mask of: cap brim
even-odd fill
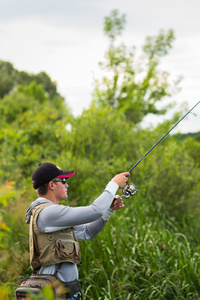
[[[69,171],[62,171],[62,174],[61,174],[56,177],[67,178],[72,177],[75,173],[75,171],[73,170]]]

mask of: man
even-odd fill
[[[74,175],[75,171],[63,171],[58,167],[51,163],[43,163],[33,172],[32,177],[33,186],[37,193],[38,197],[30,206],[26,213],[26,221],[30,226],[30,258],[31,268],[41,274],[54,274],[60,280],[65,283],[74,282],[78,282],[78,270],[77,266],[81,261],[80,248],[77,240],[87,240],[92,238],[100,232],[114,211],[124,207],[123,201],[119,196],[114,201],[114,196],[119,188],[124,188],[130,174],[127,172],[119,174],[112,178],[101,195],[94,201],[90,205],[81,207],[74,207],[59,205],[59,202],[67,198],[68,185],[65,180]],[[77,293],[70,299],[78,299]]]

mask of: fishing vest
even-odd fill
[[[43,208],[53,204],[45,203],[37,206],[33,209],[30,222],[30,237],[29,241],[30,251],[30,264],[32,270],[36,270],[43,266],[46,266],[59,263],[68,262],[75,264],[79,264],[81,260],[80,247],[76,237],[74,233],[74,227],[64,229],[53,232],[47,233],[40,231],[36,223],[38,215]]]

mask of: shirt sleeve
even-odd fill
[[[104,227],[108,221],[110,217],[114,211],[113,210],[109,208],[107,212],[100,218],[97,220],[87,224],[81,225],[76,226],[74,232],[78,240],[88,240],[94,238]]]
[[[94,201],[88,206],[74,207],[59,205],[54,204],[46,207],[42,209],[38,216],[37,223],[39,229],[44,232],[51,232],[73,226],[81,225],[85,224],[90,223],[99,219],[107,212],[113,200],[114,196],[116,192],[119,187],[114,181],[110,181],[106,187],[103,193]],[[105,220],[101,219],[103,220],[98,222],[104,222]]]

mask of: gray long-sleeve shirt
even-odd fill
[[[118,188],[118,186],[114,181],[110,181],[106,187],[103,193],[94,201],[88,206],[76,207],[72,207],[60,205],[55,204],[49,200],[44,198],[39,198],[31,204],[27,211],[26,218],[29,219],[32,208],[39,204],[46,202],[53,204],[42,209],[38,216],[37,220],[37,224],[39,229],[44,232],[52,232],[69,227],[73,226],[75,227],[74,232],[78,240],[87,240],[92,238],[98,234],[102,229],[105,225],[113,211],[109,209],[112,202],[115,194]],[[57,275],[60,280],[64,282],[69,282],[78,279],[78,270],[76,264],[68,263],[62,263],[58,271]],[[54,264],[46,267],[41,267],[39,274],[54,274],[58,266]]]

